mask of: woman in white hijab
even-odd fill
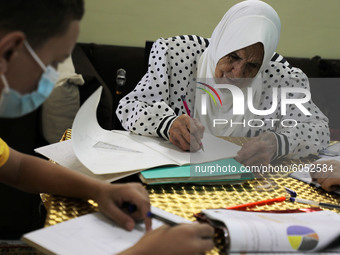
[[[227,12],[215,29],[210,40],[197,36],[180,36],[169,38],[160,38],[154,44],[150,54],[148,71],[133,91],[121,100],[116,113],[124,128],[138,134],[163,137],[184,150],[197,150],[201,148],[201,140],[204,130],[218,136],[244,136],[253,137],[239,152],[237,160],[247,165],[265,164],[278,157],[287,156],[292,158],[303,157],[316,152],[328,145],[329,137],[328,120],[310,100],[304,104],[313,115],[305,116],[296,105],[287,105],[285,116],[281,114],[279,93],[273,94],[274,89],[279,91],[282,87],[303,89],[309,91],[308,79],[301,70],[290,66],[284,58],[275,52],[279,40],[280,30],[280,20],[274,9],[264,2],[256,0],[249,0],[238,3]],[[236,106],[229,89],[214,89],[215,84],[225,83],[233,85],[242,91],[245,99],[244,105],[242,114],[234,114]],[[301,93],[289,93],[288,99],[303,99],[305,95]],[[257,115],[256,110],[269,112],[265,116]],[[219,125],[214,125],[215,119],[222,120]],[[181,101],[185,96],[187,107]],[[207,98],[206,104],[200,100]],[[247,101],[252,101],[248,109]],[[248,94],[248,88],[253,89]],[[207,111],[202,113],[202,107]],[[215,98],[219,105],[215,105]],[[195,116],[191,119],[190,114]]]
[[[274,54],[279,41],[280,29],[281,27],[279,18],[275,11],[268,5],[260,1],[255,1],[242,2],[232,7],[224,16],[213,32],[209,46],[204,52],[199,60],[197,76],[199,81],[208,84],[220,83],[231,84],[241,88],[245,98],[247,98],[247,86],[253,87],[253,101],[258,107],[261,93],[261,76],[263,70],[268,64],[271,58]],[[207,93],[199,88],[196,92],[196,110],[195,115],[208,130],[218,136],[242,136],[243,132],[248,130],[249,126],[244,127],[242,131],[237,125],[232,126],[228,125],[219,125],[213,127],[213,119],[233,119],[234,122],[243,122],[244,119],[252,119],[253,116],[245,103],[245,113],[241,115],[233,115],[233,98],[229,89],[225,89],[219,90],[219,94],[224,105],[215,108],[213,100],[209,101],[210,105],[207,107],[208,113],[202,116],[198,111],[201,107],[201,95]],[[234,58],[239,56],[239,60]],[[240,55],[243,53],[242,60]]]
[[[261,84],[262,80],[262,71],[268,64],[271,58],[274,54],[279,41],[281,25],[279,17],[273,8],[266,4],[260,1],[246,1],[233,6],[224,16],[213,32],[209,46],[199,59],[198,70],[197,76],[199,81],[205,84],[223,83],[234,85],[240,88],[246,100],[248,96],[248,92],[247,88],[251,86],[253,89],[253,97],[254,108],[257,109],[260,103],[262,88]],[[210,132],[218,136],[244,136],[250,128],[247,122],[254,119],[254,114],[247,108],[248,104],[244,104],[244,114],[236,115],[233,114],[233,96],[230,90],[226,89],[217,90],[223,105],[216,107],[213,100],[208,101],[207,113],[203,115],[198,112],[202,105],[201,99],[201,95],[207,93],[203,90],[198,89],[196,92],[195,115],[208,130]],[[238,160],[243,163],[248,164],[255,163],[263,158],[265,164],[275,156],[276,148],[276,139],[274,134],[263,133],[252,146],[247,146],[239,152]],[[215,120],[220,120],[220,124],[216,124]],[[242,123],[242,125],[236,124],[232,123]],[[251,158],[255,158],[254,162]],[[249,157],[251,153],[253,156]]]

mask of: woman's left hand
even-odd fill
[[[269,132],[265,132],[258,136],[250,139],[246,144],[245,143],[239,152],[238,150],[238,154],[235,159],[241,163],[247,166],[254,165],[268,165],[275,154],[277,149],[277,144],[276,139],[274,134]]]
[[[314,171],[310,171],[310,174],[313,180],[313,181],[317,181],[321,186],[323,189],[329,192],[333,191],[339,188],[340,184],[340,162],[336,160],[326,160],[322,161],[317,161],[312,164],[316,168],[312,170]],[[322,171],[319,170],[318,167],[322,169]]]

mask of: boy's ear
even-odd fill
[[[23,43],[25,39],[25,34],[19,31],[15,31],[6,34],[1,38],[0,39],[0,73],[2,74],[6,72],[8,64],[12,58],[16,55],[21,47],[23,47]]]

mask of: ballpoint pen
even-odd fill
[[[147,215],[149,218],[153,218],[157,219],[170,226],[174,226],[179,224],[167,218],[161,216],[157,214],[155,214],[150,211],[147,214]]]
[[[289,188],[285,187],[286,192],[292,197],[296,197],[297,195],[297,193],[293,190]]]
[[[185,96],[183,95],[181,95],[181,98],[187,114],[190,118],[191,117],[191,113],[189,108],[185,99]],[[204,150],[203,145],[201,142],[200,145],[203,152]]]
[[[288,199],[292,202],[295,202],[312,205],[316,206],[320,206],[332,209],[340,209],[340,205],[327,203],[310,200],[305,199],[297,198],[297,193],[294,191],[286,187],[285,186],[285,190],[289,193],[291,197]]]
[[[179,224],[167,218],[161,216],[157,214],[153,213],[150,211],[148,212],[147,213],[147,217],[152,218],[153,218],[157,219],[170,226],[174,226]],[[136,205],[132,204],[131,204],[128,202],[124,202],[122,206],[122,209],[128,213],[130,214],[136,212],[137,210],[137,209]]]
[[[340,205],[327,203],[315,201],[311,200],[303,199],[295,197],[291,197],[289,200],[292,202],[296,202],[300,203],[307,204],[311,205],[324,207],[332,209],[340,209]]]

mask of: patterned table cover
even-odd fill
[[[287,187],[297,192],[299,198],[321,201],[331,203],[340,204],[340,195],[329,193],[292,178],[288,177],[288,173],[282,174],[277,174],[256,174],[256,179],[247,181],[243,184],[229,185],[213,185],[179,184],[147,185],[145,187],[149,193],[150,199],[152,205],[190,220],[195,220],[194,213],[199,213],[202,209],[213,208],[223,208],[230,206],[278,197],[287,195],[284,188]],[[46,194],[42,194],[41,196],[47,211],[45,226],[49,226],[89,213],[94,212],[98,210],[97,205],[94,201],[84,201]],[[303,204],[285,201],[268,205],[258,206],[251,209],[254,210],[280,210],[306,208],[311,208],[311,206]],[[317,158],[313,157],[296,160],[279,160],[272,163],[273,166],[282,164],[290,167],[297,164],[304,164],[312,162]],[[247,138],[230,137],[226,139],[236,144],[241,145],[247,141]],[[71,138],[72,130],[67,130],[64,134],[61,140],[66,140]],[[217,248],[208,254],[218,254]],[[335,212],[340,213],[340,210],[333,209]]]

